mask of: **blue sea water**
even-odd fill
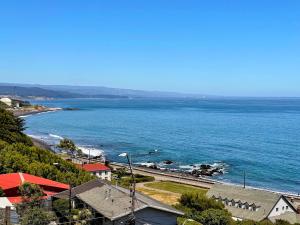
[[[296,193],[300,193],[300,99],[230,99],[174,100],[132,99],[112,99],[108,100],[98,99],[66,99],[62,100],[43,101],[37,103],[55,107],[69,107],[81,109],[74,111],[62,111],[51,113],[47,113],[26,117],[27,133],[39,136],[57,137],[55,135],[71,138],[78,144],[104,150],[107,158],[113,161],[123,161],[118,155],[124,151],[132,153],[133,161],[137,163],[150,161],[159,163],[167,159],[175,162],[174,167],[188,166],[192,164],[210,163],[223,163],[227,166],[225,175],[214,177],[216,179],[239,184],[243,183],[243,173],[246,172],[246,180],[248,185],[282,191]],[[149,151],[158,150],[158,154],[148,155]]]

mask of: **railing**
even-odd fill
[[[14,210],[9,207],[4,208],[6,209],[0,208],[0,225],[15,225],[19,224],[20,218],[18,214],[17,214],[15,210]]]

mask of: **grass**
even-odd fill
[[[167,193],[162,191],[149,189],[140,187],[142,188],[137,188],[137,192],[138,191],[156,200],[164,203],[169,205],[173,205],[177,204],[180,197],[180,194],[172,193]]]
[[[208,189],[200,188],[188,185],[178,183],[169,181],[160,181],[162,182],[158,182],[146,183],[145,186],[147,187],[156,189],[161,190],[167,191],[180,194],[188,193],[199,194],[206,194],[207,190]]]

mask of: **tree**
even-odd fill
[[[24,214],[21,219],[21,225],[49,225],[50,222],[56,220],[56,218],[53,214],[42,209],[37,207],[33,207],[35,208],[29,208]]]
[[[5,197],[5,194],[1,187],[0,188],[0,197]]]
[[[24,121],[22,118],[16,117],[13,114],[13,113],[1,108],[0,109],[0,139],[9,143],[13,143],[20,142],[30,146],[32,146],[32,142],[30,138],[24,134],[22,133],[25,129],[24,125]]]
[[[75,144],[72,140],[65,138],[64,139],[60,141],[60,143],[56,146],[62,149],[71,151],[72,155],[77,149],[77,148]]]
[[[25,207],[31,206],[35,206],[39,204],[42,199],[42,198],[44,195],[43,191],[42,190],[39,185],[35,184],[31,184],[31,183],[26,182],[19,187],[19,192],[22,198],[22,202],[26,205]]]
[[[188,208],[193,209],[200,212],[209,209],[224,209],[224,205],[220,202],[216,201],[213,199],[209,198],[202,194],[199,194],[187,193],[182,195],[179,201],[181,205]]]
[[[206,210],[201,213],[199,218],[196,220],[205,225],[230,225],[234,224],[234,223],[231,217],[231,214],[225,210],[215,209],[210,209]]]

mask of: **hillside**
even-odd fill
[[[74,93],[72,92],[60,90],[51,90],[39,87],[28,87],[9,85],[1,85],[0,88],[0,95],[9,95],[18,96],[24,98],[126,98],[126,96],[115,95],[103,94],[94,94],[96,95],[88,94]]]
[[[12,89],[12,86],[24,87],[31,88],[36,87],[53,91],[60,92],[66,92],[81,95],[85,97],[97,97],[102,98],[100,97],[110,98],[114,97],[122,98],[126,97],[137,98],[195,98],[216,97],[214,96],[210,96],[198,94],[192,94],[172,92],[156,91],[149,91],[129,89],[120,88],[116,88],[97,86],[83,86],[61,85],[50,85],[28,84],[18,84],[0,83],[0,85],[6,86],[10,86]]]

